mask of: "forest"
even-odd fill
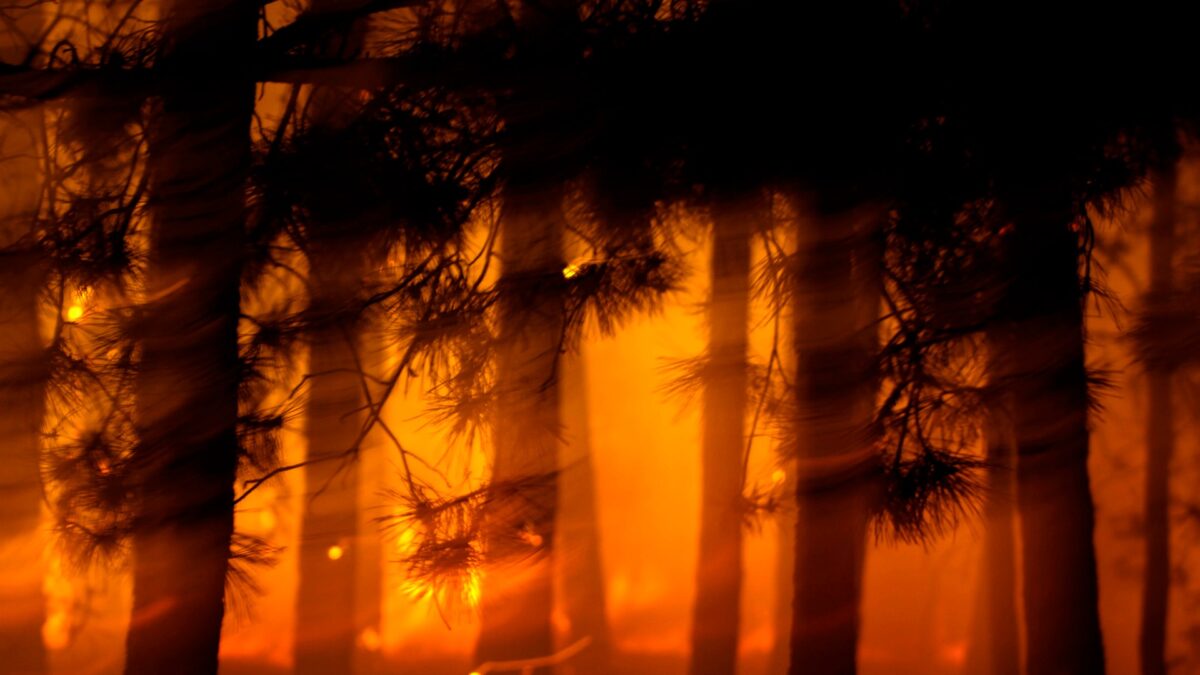
[[[1191,83],[1195,23],[1184,3],[970,0],[0,0],[0,675],[1183,675],[1200,672],[1200,443],[1200,96]]]

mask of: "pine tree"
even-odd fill
[[[133,456],[136,513],[132,540],[134,597],[127,647],[126,673],[214,674],[216,670],[233,531],[234,483],[239,457],[238,428],[240,265],[246,210],[246,180],[250,156],[249,128],[254,102],[254,83],[228,76],[241,71],[254,46],[257,30],[257,9],[235,0],[189,1],[164,3],[160,67],[175,73],[175,84],[161,93],[149,143],[149,210],[153,222],[147,261],[147,293],[138,336],[141,348],[137,387],[139,441]]]

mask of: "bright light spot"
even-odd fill
[[[70,322],[76,322],[82,318],[84,313],[84,309],[82,305],[78,304],[72,304],[66,311],[66,320]]]
[[[381,646],[381,638],[379,632],[373,627],[369,627],[360,632],[358,639],[359,644],[368,651],[374,652],[379,650]]]
[[[396,544],[398,552],[403,555],[407,555],[413,551],[417,535],[416,529],[410,527],[405,529],[398,537]]]
[[[71,642],[71,613],[75,592],[70,579],[64,571],[61,558],[56,556],[51,559],[42,581],[42,585],[47,611],[41,630],[43,645],[50,650],[60,650],[69,647]]]
[[[468,575],[463,591],[463,596],[467,603],[471,607],[477,607],[479,603],[481,595],[480,586],[481,582],[479,570],[472,568]]]
[[[572,624],[568,615],[560,609],[556,609],[552,612],[551,619],[552,625],[555,630],[563,634],[569,634]]]
[[[576,277],[581,272],[582,268],[580,265],[574,263],[570,263],[563,268],[562,273],[564,278],[569,279]]]
[[[942,651],[943,659],[951,663],[960,665],[966,661],[967,645],[965,642],[956,642],[943,646]]]
[[[272,531],[276,524],[276,517],[271,509],[262,509],[258,515],[258,524],[261,531]]]
[[[413,599],[420,599],[431,593],[431,587],[423,582],[415,579],[406,579],[402,584],[402,590],[404,594]]]
[[[327,556],[331,561],[336,561],[342,558],[346,551],[339,545],[332,545],[327,550]]]
[[[781,485],[785,482],[786,478],[786,472],[781,469],[776,469],[771,476],[772,484],[777,487]]]
[[[62,650],[70,645],[70,627],[66,611],[60,610],[52,613],[47,617],[42,627],[42,638],[44,646],[51,650]]]
[[[540,548],[544,542],[543,536],[535,531],[532,526],[526,524],[520,531],[518,535],[521,540],[533,548]]]
[[[468,675],[481,675],[483,674],[479,671],[473,671]]]

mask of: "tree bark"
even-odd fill
[[[577,102],[564,91],[549,91],[517,86],[501,107],[506,127],[501,145],[502,203],[500,218],[501,277],[498,283],[494,437],[493,496],[483,541],[490,566],[483,576],[481,594],[481,628],[475,654],[478,662],[546,657],[555,651],[552,619],[555,526],[559,487],[557,471],[560,422],[560,359],[564,322],[563,236],[567,225],[562,203],[570,150],[580,141],[571,133]],[[575,4],[561,0],[516,3],[519,57],[575,58],[569,39],[577,21]],[[532,675],[550,675],[551,667],[536,667]],[[548,36],[552,39],[544,45],[533,38]]]
[[[793,612],[795,557],[797,519],[794,507],[783,507],[775,515],[778,542],[775,560],[775,605],[773,613],[774,637],[767,675],[784,675],[788,670],[790,658],[790,640]],[[778,487],[780,495],[796,495],[796,479],[795,458],[788,452],[781,453],[780,464],[785,479]]]
[[[1015,458],[1010,431],[1009,415],[1002,402],[996,401],[989,412],[985,441],[987,469],[983,511],[984,535],[972,635],[967,661],[969,672],[981,675],[1020,675],[1020,624],[1017,607],[1017,575],[1015,491]],[[992,365],[993,381],[1002,381],[1003,377]]]
[[[1146,431],[1147,459],[1145,495],[1146,563],[1142,603],[1142,618],[1139,647],[1142,675],[1167,675],[1165,652],[1170,579],[1171,575],[1169,506],[1170,500],[1170,466],[1174,449],[1174,424],[1172,388],[1173,371],[1169,354],[1151,353],[1146,361],[1148,419]],[[1151,319],[1161,316],[1168,310],[1174,288],[1173,277],[1173,252],[1175,247],[1176,169],[1172,167],[1156,174],[1154,215],[1150,231],[1150,288],[1144,304]],[[1163,328],[1151,322],[1150,346],[1153,350],[1153,340]]]
[[[1088,474],[1088,382],[1085,366],[1083,310],[1079,272],[1079,239],[1070,207],[1050,197],[1034,195],[1016,204],[1004,245],[1010,272],[998,326],[990,336],[1007,380],[1001,385],[1011,405],[1014,443],[1017,455],[1017,486],[1021,525],[1028,675],[1103,674],[1105,662],[1099,622],[1096,565],[1093,537],[1094,517]]]
[[[41,111],[35,110],[8,114],[0,124],[0,608],[0,672],[36,675],[47,671],[42,635],[45,613],[42,583],[46,539],[40,525],[42,494],[39,466],[45,387],[45,355],[39,331],[39,298],[47,268],[32,239],[41,193],[41,168],[38,161]],[[24,59],[30,37],[37,34],[42,22],[38,7],[17,12],[6,36],[0,39],[0,60],[12,62]]]
[[[795,329],[798,466],[797,473],[797,521],[790,675],[847,675],[855,673],[866,534],[872,503],[877,494],[878,461],[870,427],[875,386],[872,363],[877,340],[872,317],[878,315],[878,292],[866,297],[864,279],[878,276],[878,261],[861,242],[861,225],[870,221],[867,210],[818,215],[801,227],[796,275]]]
[[[311,336],[309,370],[314,374],[306,406],[307,460],[318,460],[304,468],[307,486],[304,512],[300,526],[299,569],[296,616],[295,667],[296,675],[321,675],[334,672],[353,673],[356,634],[356,574],[359,554],[357,501],[359,473],[356,448],[363,421],[361,410],[364,401],[355,355],[358,345],[358,329],[353,322],[333,319]],[[362,270],[360,266],[329,250],[338,244],[327,242],[313,247],[314,290],[323,289],[311,300],[316,305],[347,303],[345,279],[330,279]]]
[[[360,227],[349,221],[362,214],[327,212],[315,208],[307,230],[311,285],[310,309],[318,324],[310,338],[309,371],[312,375],[306,406],[306,461],[307,500],[300,526],[299,566],[294,653],[296,675],[354,672],[357,639],[363,614],[359,606],[370,602],[356,583],[364,563],[360,556],[371,551],[360,538],[358,502],[361,471],[359,440],[365,418],[366,399],[359,371],[367,366],[363,352],[365,324],[352,305],[358,290],[371,271],[365,244],[353,235]],[[334,136],[354,112],[346,103],[352,92],[333,87],[313,87],[306,110],[309,130]],[[361,50],[362,26],[355,25],[344,35],[334,36],[319,48],[331,56],[353,57]],[[327,13],[348,5],[345,0],[312,0],[311,11]],[[322,201],[338,204],[337,196]]]
[[[562,448],[559,467],[558,522],[556,550],[561,572],[557,593],[564,613],[569,623],[564,648],[583,638],[591,639],[589,645],[577,656],[559,667],[560,675],[607,675],[611,670],[611,639],[607,614],[600,531],[598,520],[595,469],[590,441],[589,406],[587,394],[587,372],[584,354],[564,355],[562,362],[562,410],[568,441]]]
[[[251,54],[257,31],[257,8],[237,0],[177,0],[164,3],[162,60],[194,75],[191,87],[164,95],[151,133],[148,166],[152,224],[147,263],[147,300],[140,320],[142,355],[137,384],[139,443],[132,461],[138,480],[134,488],[138,505],[133,542],[133,608],[127,640],[126,674],[212,675],[216,673],[233,523],[233,492],[239,452],[237,429],[239,372],[238,337],[240,262],[245,212],[245,179],[249,161],[249,128],[254,102],[253,82],[231,83],[204,77],[209,71],[231,72]]]
[[[481,630],[476,650],[476,661],[516,660],[547,656],[553,653],[553,549],[557,486],[558,431],[560,426],[558,368],[563,316],[561,303],[563,214],[559,189],[546,189],[541,180],[528,181],[518,167],[506,183],[501,218],[502,272],[498,313],[498,327],[493,479],[495,488],[484,545],[492,568],[484,576],[481,597]],[[550,675],[550,667],[536,669],[536,675]],[[520,485],[514,491],[505,485]]]
[[[736,672],[742,571],[742,531],[745,512],[743,495],[745,439],[745,416],[748,384],[747,367],[752,222],[764,209],[751,198],[715,196],[712,204],[713,242],[710,271],[709,340],[703,396],[701,515],[695,602],[692,615],[690,675],[731,675]]]

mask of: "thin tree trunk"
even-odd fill
[[[42,495],[39,469],[40,435],[44,410],[45,360],[38,325],[39,294],[45,279],[45,264],[31,241],[40,198],[39,133],[42,113],[34,111],[7,114],[0,128],[0,608],[0,672],[36,675],[46,671],[46,656],[41,633],[45,615],[42,587],[44,542],[40,526]],[[11,63],[23,60],[28,49],[27,38],[36,34],[41,23],[40,10],[36,8],[17,14],[6,39],[0,40],[0,60]]]
[[[795,540],[797,523],[795,507],[790,505],[782,508],[775,514],[775,524],[778,540],[775,562],[776,583],[775,588],[775,603],[773,615],[774,638],[767,675],[783,675],[788,671],[790,656],[790,640],[793,611],[795,556]],[[777,489],[781,495],[794,495],[796,491],[796,458],[781,452],[780,466],[784,479]]]
[[[870,431],[875,381],[871,364],[876,341],[874,322],[864,320],[868,313],[877,315],[878,294],[863,298],[867,268],[880,262],[857,245],[856,226],[866,211],[821,216],[803,226],[799,239],[794,339],[797,362],[798,447],[796,560],[790,674],[848,675],[855,672],[866,533],[877,480],[877,456]]]
[[[541,92],[519,87],[504,104],[505,138],[501,147],[501,171],[504,175],[500,221],[501,277],[498,285],[494,431],[493,498],[484,537],[485,552],[490,562],[481,590],[481,628],[475,655],[478,662],[546,657],[554,652],[554,635],[552,623],[555,526],[559,486],[557,472],[560,420],[560,350],[564,324],[563,285],[565,215],[563,211],[563,181],[567,168],[562,163],[578,140],[570,135],[575,101],[563,91]],[[529,36],[566,38],[577,21],[575,4],[562,0],[516,3],[519,39]],[[550,38],[543,47],[523,42],[517,52],[528,48],[544,58],[552,54],[571,59],[570,43]],[[531,675],[550,675],[551,667],[537,667]]]
[[[712,201],[713,243],[710,272],[709,341],[703,397],[701,516],[695,602],[692,617],[690,674],[695,675],[731,675],[736,671],[742,570],[743,488],[745,442],[745,416],[748,384],[747,367],[752,221],[763,212],[754,199],[719,196]]]
[[[605,589],[597,508],[595,469],[590,441],[589,408],[587,393],[587,372],[584,354],[564,355],[562,362],[562,413],[569,442],[562,447],[559,473],[558,520],[556,551],[560,567],[559,598],[569,623],[564,648],[583,638],[591,639],[588,647],[575,658],[559,667],[560,675],[607,675],[611,668],[611,642],[606,607]]]
[[[1074,216],[1068,207],[1038,199],[1019,205],[1005,243],[1011,272],[1003,304],[1001,324],[990,335],[1007,377],[1003,389],[1011,404],[1013,433],[1017,456],[1017,486],[1023,549],[1023,583],[1028,675],[1093,675],[1105,672],[1098,610],[1098,593],[1093,535],[1094,517],[1088,474],[1088,383],[1084,358],[1084,327],[1079,272],[1079,237],[1071,227]]]
[[[311,337],[309,370],[316,375],[311,381],[306,408],[307,459],[320,460],[306,467],[307,498],[300,527],[299,576],[296,617],[295,668],[297,675],[319,675],[352,672],[356,634],[356,575],[359,552],[357,507],[359,468],[357,458],[345,454],[354,447],[362,428],[361,408],[364,402],[355,357],[358,329],[354,324],[334,319],[320,329]],[[350,291],[340,274],[360,272],[362,266],[333,250],[337,243],[326,242],[313,247],[312,267],[319,295],[312,298],[313,306],[345,304]]]
[[[257,10],[254,4],[231,0],[178,0],[164,3],[162,66],[178,68],[180,86],[164,93],[149,143],[150,206],[153,223],[147,262],[148,299],[140,322],[142,355],[138,377],[139,445],[132,460],[137,473],[138,510],[133,541],[133,609],[127,639],[127,675],[212,675],[216,673],[233,523],[233,489],[238,460],[237,428],[239,367],[238,338],[240,256],[245,214],[245,178],[249,160],[249,128],[254,102],[254,84],[206,77],[210,73],[236,73],[248,60],[257,35]]]
[[[1148,419],[1146,431],[1147,457],[1145,506],[1146,538],[1146,562],[1140,640],[1141,671],[1143,675],[1167,675],[1165,655],[1170,573],[1169,475],[1174,446],[1173,400],[1171,392],[1173,370],[1167,354],[1151,353],[1146,363]],[[1177,178],[1175,167],[1171,167],[1156,176],[1154,217],[1150,232],[1150,287],[1145,302],[1150,317],[1160,316],[1168,307],[1173,289],[1173,250],[1175,246],[1175,213]],[[1162,326],[1152,324],[1151,345]]]
[[[990,411],[985,441],[988,467],[983,511],[984,537],[975,611],[967,663],[969,672],[981,675],[1020,675],[1020,626],[1017,607],[1017,576],[1015,490],[1015,462],[1008,414],[998,401]],[[1000,381],[1004,376],[993,375],[993,379]]]
[[[311,337],[309,361],[310,386],[306,408],[307,460],[315,462],[306,466],[307,497],[300,527],[299,566],[294,653],[295,675],[320,675],[353,672],[360,615],[357,582],[360,561],[358,496],[361,470],[357,444],[364,421],[363,408],[366,402],[359,370],[365,366],[361,350],[364,323],[351,306],[363,279],[369,275],[370,267],[363,243],[350,234],[359,228],[343,219],[356,217],[351,213],[315,213],[309,227],[309,257],[311,285],[310,310],[319,323]],[[353,93],[333,87],[314,87],[307,107],[309,130],[334,136],[354,110],[346,101]],[[362,31],[358,24],[321,46],[330,56],[353,56],[361,49]],[[332,11],[346,4],[345,0],[312,0],[312,12]]]
[[[555,290],[562,277],[561,236],[563,219],[559,190],[523,183],[518,176],[506,185],[501,221],[502,270],[499,325],[493,481],[500,487],[493,503],[485,545],[493,567],[483,580],[480,635],[476,651],[477,661],[529,659],[554,653],[551,614],[553,607],[552,560],[557,489],[557,434],[560,426],[558,364],[562,318],[561,298]],[[504,484],[522,482],[514,495]],[[536,672],[549,674],[549,667]]]

